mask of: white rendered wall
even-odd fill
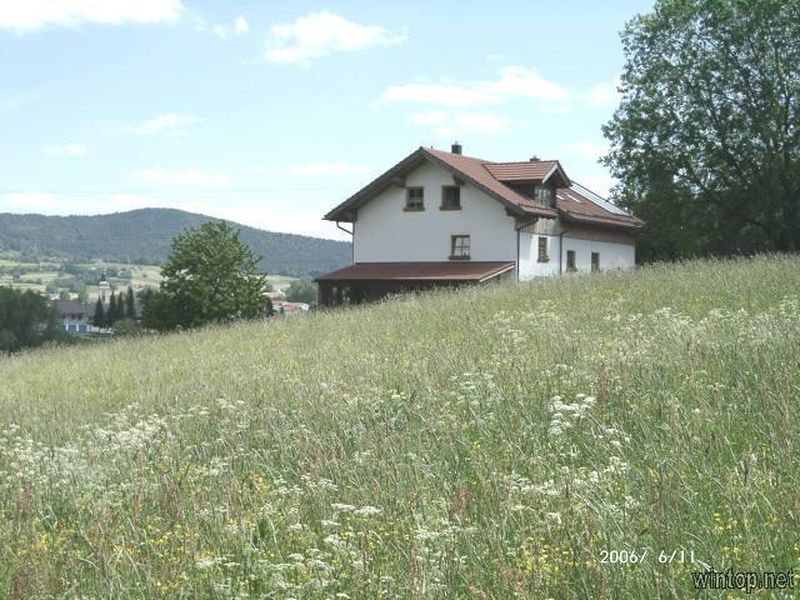
[[[571,238],[565,233],[563,237],[562,262],[562,269],[566,274],[567,268],[567,250],[574,250],[576,254],[576,269],[580,272],[591,272],[591,253],[596,252],[600,253],[600,272],[618,269],[627,269],[635,267],[635,249],[634,245]],[[555,256],[557,257],[557,250]]]
[[[519,279],[524,280],[542,276],[557,275],[559,272],[559,236],[547,235],[541,236],[537,234],[523,232],[520,234]],[[538,246],[540,237],[544,237],[548,242],[548,250],[549,262],[538,262]]]
[[[404,211],[406,200],[406,188],[393,185],[358,209],[353,241],[355,262],[432,262],[449,261],[451,235],[470,235],[470,261],[514,261],[516,257],[516,234],[513,218],[506,215],[503,205],[497,200],[468,183],[462,185],[460,195],[462,210],[440,211],[442,186],[455,184],[451,173],[431,163],[426,163],[407,176],[405,186],[424,188],[424,211]]]

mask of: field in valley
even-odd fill
[[[394,300],[379,305],[165,336],[119,340],[79,349],[37,351],[0,361],[0,596],[11,598],[695,598],[692,571],[786,571],[800,563],[800,258],[775,257],[725,262],[690,262],[621,273],[514,284]],[[701,597],[728,598],[731,590],[710,590]],[[794,598],[790,589],[766,592],[768,597]]]
[[[149,287],[158,287],[161,280],[161,267],[156,265],[145,265],[113,262],[71,263],[63,259],[52,259],[39,262],[27,262],[7,251],[0,253],[0,286],[7,286],[22,290],[31,290],[56,298],[60,290],[70,292],[74,299],[77,295],[74,286],[85,287],[90,301],[95,302],[99,294],[99,286],[94,283],[85,284],[86,277],[95,281],[104,273],[115,291],[124,291],[129,285],[136,291]],[[297,278],[289,276],[268,274],[267,280],[276,292],[283,291]],[[64,272],[65,264],[80,272],[77,276]]]

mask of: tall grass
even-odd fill
[[[11,598],[682,598],[696,596],[690,572],[705,570],[786,571],[800,559],[800,258],[775,256],[724,262],[705,261],[651,267],[632,273],[510,284],[402,299],[368,307],[64,350],[39,351],[0,361],[0,596]],[[637,553],[636,565],[603,562],[611,550]],[[788,589],[770,597],[794,597]]]

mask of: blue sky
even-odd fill
[[[617,103],[615,83],[624,63],[618,32],[633,15],[651,10],[652,2],[629,0],[610,2],[362,2],[197,2],[190,0],[0,0],[0,212],[36,212],[48,214],[98,214],[152,206],[172,207],[216,216],[270,230],[340,238],[334,225],[320,220],[325,212],[421,145],[447,149],[457,139],[466,154],[496,161],[558,158],[571,178],[604,194],[613,181],[596,159],[606,150],[600,126],[610,118]]]

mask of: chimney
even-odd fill
[[[456,141],[451,146],[451,153],[454,154],[462,154],[462,148],[461,144]]]
[[[539,162],[540,160],[540,158],[538,156],[534,155],[528,160],[531,162]]]

